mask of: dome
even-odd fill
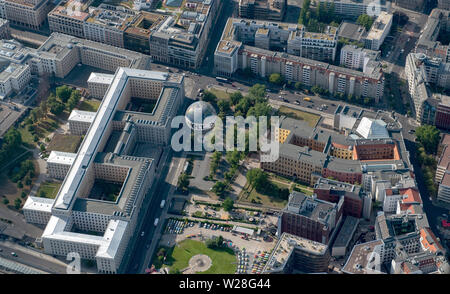
[[[203,101],[197,101],[190,105],[186,111],[185,115],[186,121],[191,129],[208,130],[213,128],[215,120],[216,112],[212,105],[210,103]],[[209,117],[212,117],[206,120],[204,120]],[[199,121],[195,121],[196,118]]]

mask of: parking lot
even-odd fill
[[[215,237],[222,236],[226,245],[231,248],[236,252],[237,261],[237,273],[252,273],[256,274],[261,272],[264,265],[267,261],[270,251],[276,243],[275,239],[270,238],[265,241],[260,237],[245,236],[231,231],[232,227],[218,224],[179,220],[169,219],[160,242],[160,246],[166,246],[171,247],[185,239],[192,239],[202,241]]]

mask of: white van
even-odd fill
[[[154,226],[158,226],[157,225],[159,221],[159,218],[156,218],[154,222]]]
[[[162,200],[160,204],[160,208],[163,208],[165,204],[165,200]]]

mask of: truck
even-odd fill
[[[165,204],[165,200],[162,200],[160,204],[160,208],[163,208]]]
[[[311,98],[309,97],[304,97],[303,100],[309,102],[311,102]]]

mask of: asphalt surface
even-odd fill
[[[49,261],[49,259],[42,257],[45,255],[37,252],[33,254],[28,253],[8,245],[0,241],[0,256],[7,259],[38,269],[44,271],[48,273],[58,274],[62,274],[66,273],[66,266],[64,266],[59,263]],[[13,252],[17,253],[17,257],[14,257],[11,253]],[[30,249],[23,249],[26,250],[32,250]],[[14,246],[19,246],[18,244]]]

